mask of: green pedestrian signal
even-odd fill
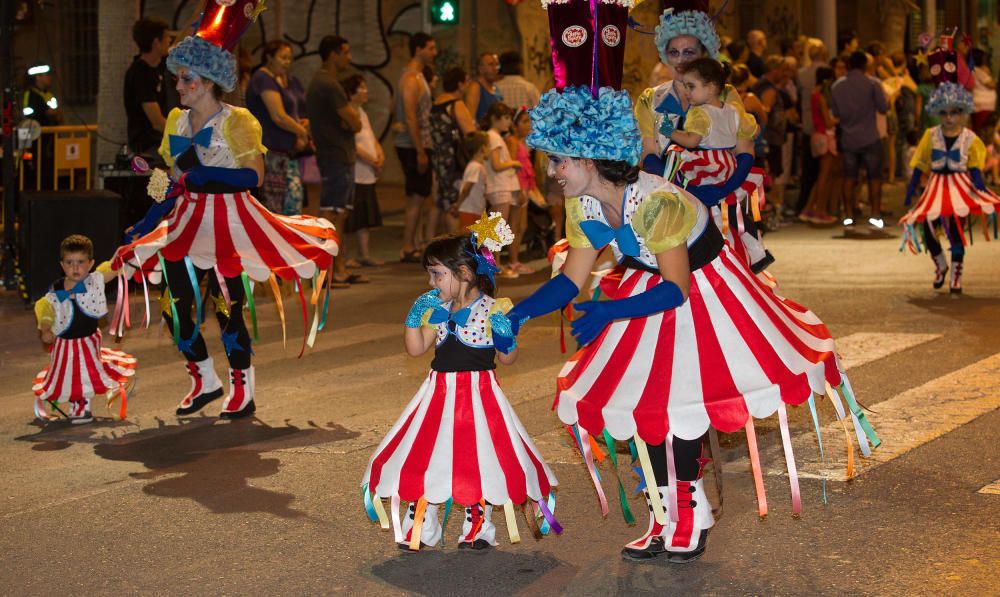
[[[431,23],[434,25],[454,25],[458,23],[459,17],[459,7],[458,0],[432,0],[431,5]]]

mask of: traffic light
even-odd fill
[[[436,25],[454,25],[458,23],[459,19],[459,0],[432,0],[430,8],[431,12],[431,24]]]

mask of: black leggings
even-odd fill
[[[956,263],[962,262],[964,258],[964,249],[958,227],[962,226],[963,222],[962,218],[942,218],[934,221],[942,227],[949,242],[952,261]],[[929,221],[923,221],[924,238],[928,251],[932,258],[942,253],[942,247]]]
[[[678,480],[685,481],[693,481],[698,479],[701,465],[698,461],[702,454],[702,438],[694,440],[686,440],[674,437],[672,441],[674,459]],[[651,464],[656,480],[656,485],[662,487],[668,485],[668,471],[666,455],[666,442],[655,445],[647,445]]]
[[[246,298],[244,288],[240,277],[226,277],[225,281],[231,300],[229,317],[217,311],[216,316],[223,334],[231,334],[235,332],[235,342],[228,354],[229,366],[234,369],[248,369],[251,363],[251,340],[243,316],[243,309]],[[181,261],[166,261],[166,277],[169,282],[171,297],[177,300],[175,304],[179,319],[180,337],[182,341],[190,339],[196,328],[192,313],[196,292],[200,292],[199,287],[193,287],[185,263]],[[196,338],[182,352],[186,359],[193,362],[204,360],[209,357],[203,335],[198,333]],[[211,270],[206,270],[194,267],[195,277],[198,284],[211,271],[208,282],[209,295],[218,298],[221,294],[216,274]],[[171,314],[166,312],[162,314],[172,332],[173,324]],[[214,307],[212,301],[202,305],[203,312]]]

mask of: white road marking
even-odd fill
[[[856,367],[907,349],[920,344],[941,338],[943,334],[891,333],[881,333],[859,332],[836,340],[837,349],[841,356],[841,362],[845,369]]]

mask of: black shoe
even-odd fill
[[[705,551],[708,529],[703,529],[700,535],[698,545],[694,550],[687,552],[673,552],[667,551],[668,556],[667,561],[671,563],[682,564],[691,562],[701,557]]]
[[[417,550],[410,550],[410,544],[407,542],[397,542],[397,547],[401,550],[412,553]],[[425,543],[421,541],[420,544],[420,549],[424,549],[430,547],[430,546]]]
[[[493,547],[489,542],[484,539],[477,539],[470,543],[465,541],[459,542],[458,547],[460,549],[483,550],[487,550]]]
[[[644,561],[653,559],[660,555],[667,553],[663,537],[658,536],[651,539],[649,545],[644,549],[637,549],[626,547],[621,550],[621,555],[623,559],[631,561]]]
[[[191,406],[187,407],[178,407],[176,410],[176,415],[181,416],[193,414],[205,407],[206,405],[222,396],[225,391],[221,387],[214,391],[200,394],[192,400]]]
[[[72,425],[76,425],[87,424],[93,422],[94,418],[90,411],[85,411],[81,416],[77,417],[70,417],[69,421]]]
[[[765,270],[776,261],[775,259],[769,251],[765,249],[765,256],[761,259],[750,266],[751,271],[755,274],[758,274]]]
[[[255,411],[255,404],[252,398],[251,400],[242,410],[234,412],[224,411],[219,414],[220,418],[229,420],[240,419],[252,415]]]

